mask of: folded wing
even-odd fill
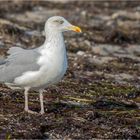
[[[17,47],[13,47],[9,49],[7,53],[9,54],[7,58],[2,60],[1,58],[0,63],[0,82],[5,82],[12,83],[16,77],[21,76],[24,72],[31,71],[37,71],[40,67],[37,63],[37,59],[38,59],[40,55],[38,51],[37,50],[39,49],[33,49],[27,50]]]

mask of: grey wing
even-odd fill
[[[38,51],[36,50],[38,49],[27,50],[17,47],[13,47],[7,52],[9,55],[6,60],[0,61],[0,82],[5,82],[12,83],[16,77],[20,76],[21,75],[25,72],[30,71],[35,71],[39,69],[41,67],[37,64],[37,60],[40,55]]]

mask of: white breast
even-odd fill
[[[42,47],[42,49],[40,51],[41,55],[38,60],[37,62],[40,66],[40,69],[37,71],[29,71],[25,72],[22,76],[16,78],[14,82],[14,83],[19,85],[22,86],[36,87],[40,87],[46,85],[46,88],[49,84],[56,83],[64,76],[64,75],[66,71],[67,67],[67,61],[66,52],[65,48],[64,43],[63,44],[62,42],[60,47],[60,43],[57,42],[58,41],[54,41],[52,47],[52,42],[48,42],[47,45],[47,46]]]

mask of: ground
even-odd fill
[[[68,52],[69,66],[68,70],[63,80],[58,84],[47,88],[44,94],[45,114],[41,115],[29,114],[24,112],[24,98],[23,91],[14,91],[8,88],[4,85],[0,85],[0,139],[17,139],[26,138],[33,139],[37,138],[44,139],[57,139],[55,138],[74,139],[107,138],[111,139],[115,138],[140,139],[140,3],[137,1],[131,2],[117,0],[113,2],[101,1],[103,2],[90,1],[86,2],[82,1],[63,1],[59,2],[37,1],[6,1],[0,2],[0,55],[5,56],[7,49],[13,46],[16,46],[24,48],[32,48],[37,47],[43,43],[44,39],[43,32],[44,24],[47,18],[54,15],[60,15],[64,17],[73,24],[81,27],[84,32],[80,34],[74,33],[65,33],[65,38]],[[39,112],[40,108],[37,91],[31,91],[29,105],[31,109]]]

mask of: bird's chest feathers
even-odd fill
[[[56,70],[54,69],[58,70],[61,70],[62,68],[62,66],[63,68],[66,62],[67,64],[66,57],[66,53],[65,46],[63,42],[62,43],[54,40],[54,42],[48,43],[46,48],[43,48],[40,53],[41,53],[41,56],[39,58],[37,63],[41,66],[43,70]]]

